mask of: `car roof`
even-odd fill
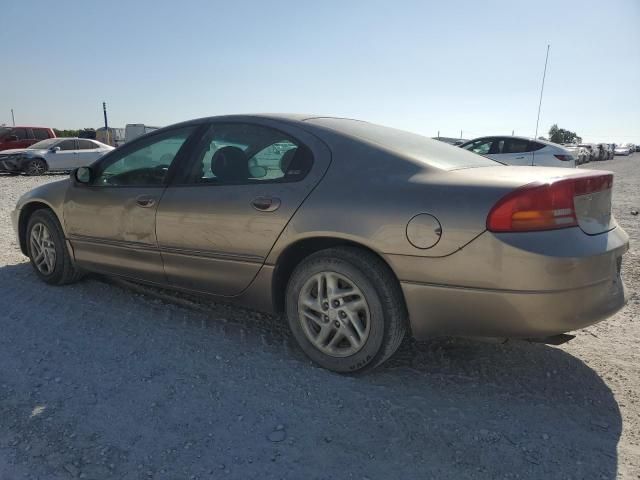
[[[52,130],[50,127],[46,127],[33,125],[20,125],[10,126],[6,125],[2,127],[5,128],[36,128]]]

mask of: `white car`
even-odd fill
[[[70,171],[76,168],[89,165],[115,148],[94,140],[78,138],[52,138],[35,143],[28,148],[21,149],[5,150],[0,152],[0,172],[5,172],[16,174],[23,172],[29,175],[41,175],[48,171]]]
[[[576,160],[570,151],[557,144],[551,142],[523,137],[511,136],[493,136],[473,139],[461,145],[459,147],[509,165],[526,166],[547,166],[571,168],[576,168]]]
[[[619,146],[616,146],[614,151],[615,155],[622,155],[626,156],[630,155],[631,151],[629,146],[617,145]]]

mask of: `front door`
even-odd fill
[[[160,203],[157,216],[157,235],[168,281],[175,286],[219,295],[232,296],[238,294],[248,286],[261,268],[270,250],[294,213],[323,175],[330,161],[329,151],[316,137],[296,128],[264,120],[265,123],[213,123],[192,150],[190,162],[183,175],[167,188]]]
[[[71,170],[76,167],[77,150],[76,140],[72,139],[66,139],[68,140],[63,140],[57,143],[54,148],[58,146],[59,150],[51,150],[46,154],[45,159],[47,162],[50,170]]]
[[[65,228],[78,265],[96,271],[126,276],[142,280],[164,283],[165,279],[161,258],[157,246],[155,226],[157,208],[165,188],[167,174],[171,165],[179,157],[182,147],[195,127],[188,127],[165,132],[142,139],[106,156],[94,167],[90,185],[74,184],[68,190],[64,211]]]

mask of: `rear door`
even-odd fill
[[[159,248],[162,256],[168,281],[175,286],[203,292],[229,296],[238,294],[248,286],[259,271],[272,247],[294,213],[321,178],[330,163],[330,153],[327,147],[315,137],[297,127],[274,121],[253,119],[249,122],[213,123],[206,126],[199,141],[194,143],[189,164],[166,190],[158,209],[156,228]]]
[[[529,140],[512,137],[501,137],[496,139],[492,147],[492,151],[489,157],[507,164],[520,166],[533,165],[533,153],[529,148]]]
[[[91,141],[87,139],[78,139],[78,147],[75,167],[85,166],[89,165],[98,159],[104,154],[97,143]]]

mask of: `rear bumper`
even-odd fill
[[[621,309],[627,302],[627,290],[619,275],[615,280],[573,290],[547,291],[541,292],[476,289],[405,283],[401,284],[408,307],[414,337],[422,339],[435,335],[449,335],[519,338],[547,337],[586,327],[605,319]]]
[[[445,257],[424,257],[387,255],[386,259],[400,280],[408,311],[413,335],[419,339],[435,335],[485,336],[522,338],[550,336],[585,327],[609,317],[624,306],[627,300],[627,294],[620,272],[622,257],[628,249],[628,236],[621,228],[617,227],[597,235],[586,235],[578,228],[522,234],[493,234],[485,232],[456,253]]]

